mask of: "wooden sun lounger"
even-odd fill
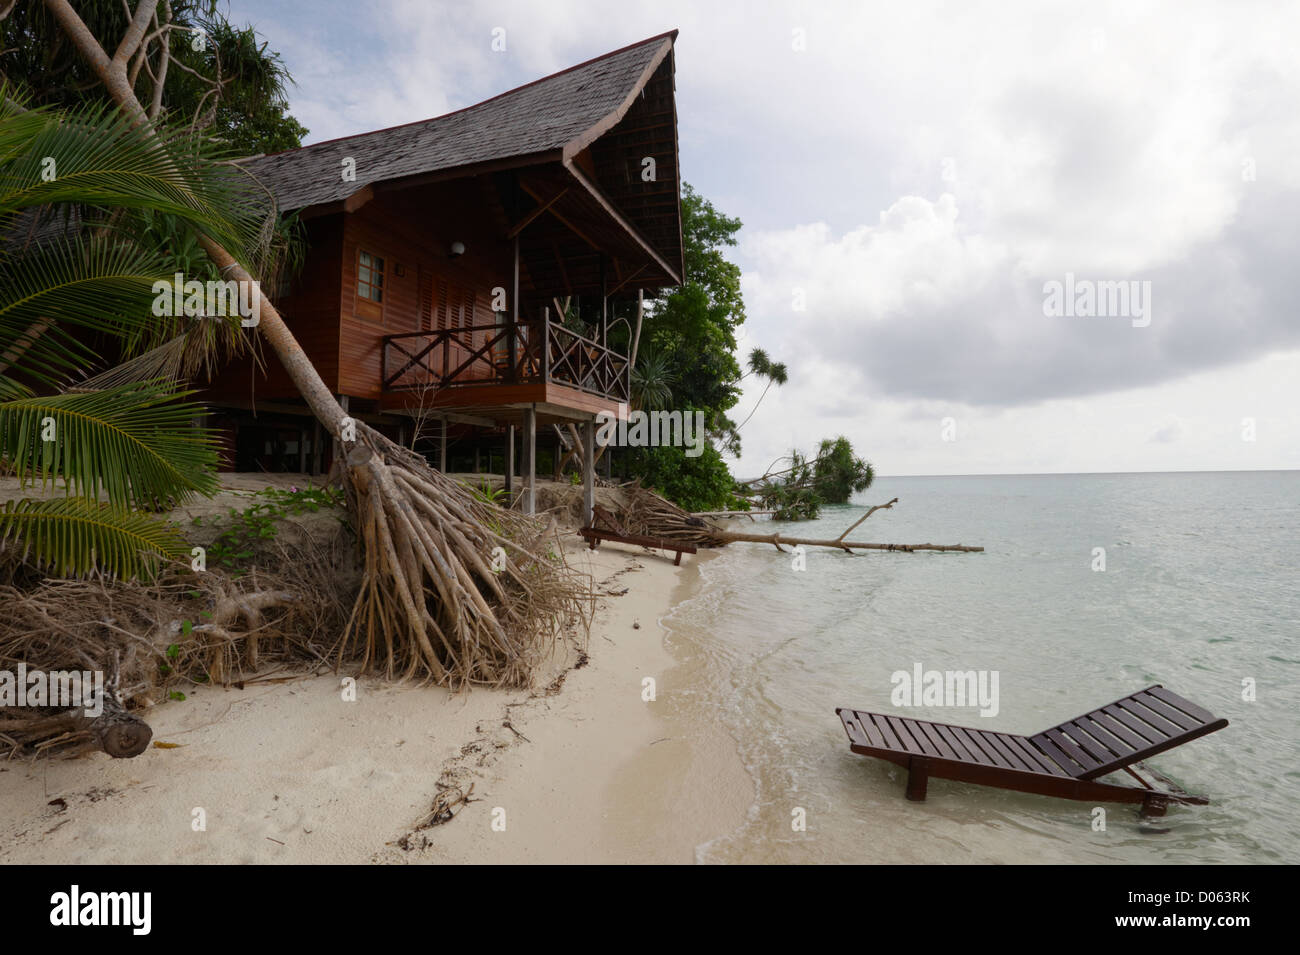
[[[1169,802],[1206,805],[1208,798],[1187,793],[1139,761],[1228,726],[1228,722],[1157,684],[1030,737],[842,708],[836,709],[855,753],[886,759],[908,770],[907,799],[924,801],[929,776],[1075,800],[1140,803],[1142,816],[1162,816]],[[1140,783],[1140,787],[1101,782],[1099,778],[1122,769]]]
[[[641,535],[628,534],[615,517],[601,505],[594,505],[592,526],[581,528],[579,532],[589,543],[590,549],[595,550],[601,540],[611,541],[658,549],[676,551],[674,566],[680,566],[682,553],[697,554],[697,548],[693,545]],[[596,526],[598,522],[606,526],[603,528]]]

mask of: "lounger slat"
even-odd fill
[[[1111,704],[1103,709],[1106,714],[1129,728],[1136,734],[1146,740],[1146,745],[1162,742],[1168,738],[1168,734],[1163,733],[1124,710],[1115,704]]]
[[[1025,754],[1027,759],[1032,760],[1032,765],[1041,766],[1044,771],[1052,775],[1066,777],[1070,775],[1065,769],[1036,748],[1027,738],[1015,736],[1017,737],[1009,737],[1009,741],[1021,752]]]
[[[1004,734],[988,731],[982,731],[1012,769],[1030,772],[1041,772],[1038,767],[1028,762],[1027,758],[1021,753],[1014,749],[1010,739]]]
[[[990,758],[970,735],[967,728],[953,725],[951,729],[954,735],[967,745],[967,749],[975,760],[980,763],[991,766],[999,765]]]
[[[1092,757],[1057,728],[1053,728],[1044,732],[1046,736],[1082,767],[1083,771],[1088,771],[1103,763],[1103,761]]]
[[[935,730],[948,744],[953,751],[958,761],[969,762],[975,762],[974,758],[970,756],[967,745],[960,740],[952,731],[954,727],[944,724],[934,724]]]
[[[1078,763],[1054,744],[1044,733],[1037,736],[1029,738],[1029,741],[1043,751],[1046,755],[1060,766],[1069,776],[1074,777],[1084,771]]]
[[[1133,751],[1125,746],[1118,751],[1111,750],[1108,745],[1109,736],[1105,734],[1098,728],[1091,728],[1082,720],[1075,720],[1058,728],[1098,763],[1103,763]]]
[[[915,721],[920,729],[934,746],[942,758],[955,760],[959,759],[955,752],[937,731],[936,724],[924,721]]]
[[[1175,724],[1182,730],[1194,729],[1203,724],[1202,721],[1167,704],[1151,694],[1141,693],[1133,695],[1133,702],[1149,709]]]
[[[886,748],[883,738],[873,722],[868,718],[864,718],[862,714],[854,712],[855,724],[866,739],[867,745],[877,748]]]
[[[879,714],[859,714],[872,719],[877,730],[885,741],[885,748],[902,752],[907,752],[903,744],[899,741],[883,715]]]
[[[901,718],[886,715],[886,719],[907,753],[914,755],[932,755],[914,739]]]
[[[1174,737],[1183,732],[1184,728],[1178,724],[1167,719],[1153,709],[1135,703],[1132,699],[1117,702],[1116,706],[1125,712],[1138,719],[1151,725],[1162,733],[1166,739]]]
[[[1204,725],[1215,721],[1216,717],[1207,710],[1161,686],[1153,686],[1147,692],[1176,708],[1195,717]]]
[[[1083,730],[1088,733],[1110,753],[1106,758],[1124,757],[1141,749],[1141,744],[1134,744],[1112,730],[1109,725],[1091,717],[1085,717],[1073,722]]]
[[[862,746],[872,746],[871,742],[857,718],[857,714],[849,709],[836,711],[840,717],[852,744]]]
[[[999,765],[1012,770],[1020,770],[1021,766],[1000,748],[995,734],[984,730],[971,729],[967,731],[983,745],[985,753]]]
[[[930,755],[941,758],[945,758],[943,753],[926,732],[926,722],[908,718],[904,718],[903,722],[915,741]]]
[[[1102,711],[1095,711],[1088,715],[1088,719],[1107,730],[1114,736],[1126,743],[1134,750],[1141,750],[1148,742],[1130,730],[1108,714]]]
[[[965,733],[979,746],[982,754],[988,758],[992,765],[1002,768],[1013,768],[1001,754],[997,752],[982,731],[974,728],[964,728]]]

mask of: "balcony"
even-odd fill
[[[435,392],[439,397],[437,403],[453,403],[456,390],[474,390],[476,404],[490,403],[491,394],[480,390],[500,386],[541,386],[538,400],[525,397],[529,389],[513,389],[508,400],[503,392],[501,404],[530,400],[552,401],[565,387],[618,405],[630,401],[630,371],[627,358],[592,339],[586,338],[555,322],[536,320],[507,324],[476,325],[384,336],[381,366],[382,391],[386,395]]]

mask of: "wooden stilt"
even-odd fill
[[[447,468],[448,423],[447,416],[443,416],[442,421],[439,460],[439,471],[446,474]]]
[[[513,482],[515,467],[515,428],[513,424],[506,427],[506,441],[504,467],[504,478],[505,500],[508,507],[513,498]]]
[[[536,465],[536,418],[535,407],[530,406],[524,410],[523,459],[523,480],[524,498],[523,509],[525,514],[531,515],[536,513],[535,479]]]
[[[591,526],[593,518],[595,470],[594,454],[595,438],[595,424],[594,419],[583,423],[582,430],[583,476],[583,508],[584,522],[585,526]]]

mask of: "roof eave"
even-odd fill
[[[679,270],[675,268],[644,238],[636,227],[623,216],[595,185],[577,167],[572,161],[567,160],[562,164],[569,174],[633,240],[641,249],[649,260],[655,263],[672,282],[678,285],[684,284]]]

